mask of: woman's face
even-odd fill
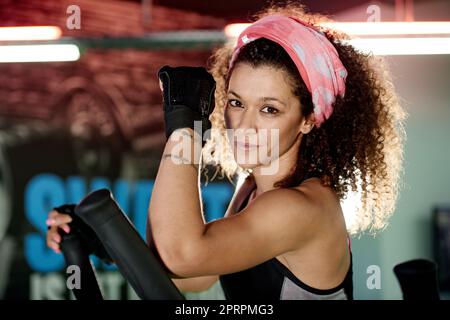
[[[224,115],[229,140],[237,163],[244,169],[252,169],[262,164],[266,164],[284,154],[297,140],[302,127],[302,117],[299,99],[293,95],[291,86],[288,79],[288,75],[284,70],[266,66],[253,67],[246,63],[239,63],[235,67],[230,78]]]

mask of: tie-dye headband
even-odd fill
[[[274,41],[283,47],[289,55],[295,64],[303,80],[312,96],[315,118],[315,125],[319,128],[322,123],[331,116],[333,110],[332,105],[338,95],[344,98],[345,90],[345,81],[348,73],[339,58],[337,51],[324,34],[313,26],[305,22],[295,18],[281,15],[271,15],[263,18],[257,21],[244,30],[239,36],[229,64],[229,72],[230,72],[241,48],[250,42],[260,38],[265,38]]]

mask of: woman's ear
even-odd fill
[[[300,130],[302,133],[303,134],[307,134],[313,129],[315,124],[315,120],[314,113],[311,113],[307,118],[303,119]]]

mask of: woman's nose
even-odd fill
[[[239,123],[238,128],[246,130],[248,129],[252,130],[256,130],[256,115],[252,110],[248,109],[242,112]]]
[[[235,139],[245,143],[257,144],[257,131],[258,133],[257,126],[258,128],[257,121],[257,115],[251,110],[246,110],[242,112],[238,126],[235,129]]]

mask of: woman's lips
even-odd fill
[[[259,146],[257,145],[256,145],[248,143],[244,143],[237,141],[235,141],[235,145],[240,148],[242,149],[246,149],[255,148]]]

